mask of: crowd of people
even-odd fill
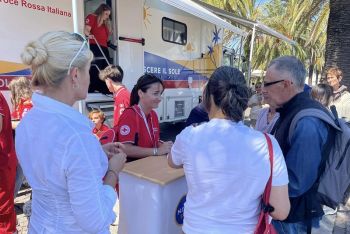
[[[150,156],[167,155],[169,167],[184,169],[188,190],[185,206],[183,232],[188,233],[254,233],[262,206],[262,197],[268,187],[268,180],[272,178],[268,211],[274,228],[278,233],[301,234],[317,230],[325,210],[317,198],[317,185],[322,156],[332,141],[333,127],[316,117],[306,115],[298,121],[291,137],[289,128],[294,117],[304,109],[313,108],[335,118],[330,109],[334,105],[338,116],[350,122],[350,94],[341,82],[343,77],[342,71],[334,66],[326,72],[327,82],[315,85],[310,92],[304,90],[306,73],[303,63],[294,56],[283,56],[270,61],[263,82],[255,84],[255,95],[247,85],[243,73],[236,68],[225,66],[216,68],[203,89],[203,102],[193,109],[187,122],[187,126],[176,138],[175,142],[161,140],[159,123],[156,111],[165,88],[162,79],[152,74],[145,74],[140,77],[130,93],[123,84],[124,71],[120,66],[108,65],[98,74],[100,79],[97,90],[112,93],[114,100],[114,115],[112,127],[105,124],[105,114],[100,110],[92,110],[87,119],[72,106],[75,102],[86,98],[90,87],[91,63],[94,57],[100,56],[100,45],[105,56],[109,59],[107,41],[111,31],[109,16],[112,10],[103,3],[95,12],[87,17],[85,32],[89,40],[79,34],[60,31],[47,33],[27,45],[21,55],[22,61],[33,69],[31,81],[24,77],[15,78],[9,85],[13,107],[12,114],[3,95],[0,93],[0,217],[0,233],[16,233],[16,215],[13,203],[25,177],[32,188],[32,212],[29,225],[29,233],[109,233],[109,226],[116,218],[113,208],[118,196],[116,192],[119,174],[125,163]],[[248,106],[253,107],[251,114],[252,126],[244,124],[244,113]],[[111,131],[113,135],[111,142],[101,141],[106,131]],[[272,147],[270,151],[267,138],[271,139]]]

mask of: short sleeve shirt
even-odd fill
[[[86,17],[85,22],[85,24],[91,27],[90,33],[91,32],[92,36],[93,34],[99,44],[104,47],[107,47],[107,43],[109,35],[109,31],[107,27],[103,24],[100,26],[98,26],[97,17],[95,14],[90,14]],[[90,39],[89,42],[91,44],[96,44],[95,41],[96,40]]]
[[[145,121],[140,111],[140,108],[136,105],[126,109],[121,116],[118,125],[114,127],[114,129],[117,135],[117,140],[122,143],[131,143],[141,147],[150,148],[158,147],[159,139],[159,124],[157,114],[152,110],[146,117],[146,121],[148,126],[148,130]],[[134,141],[137,137],[137,142]]]
[[[121,87],[114,95],[114,126],[118,124],[120,117],[124,111],[124,110],[130,106],[130,94],[128,90],[124,87]]]
[[[177,165],[183,165],[188,188],[184,214],[184,224],[183,229],[185,233],[218,233],[222,234],[236,233],[253,233],[258,220],[260,201],[270,174],[270,166],[268,148],[264,135],[246,126],[241,122],[237,123],[224,119],[213,119],[196,127],[190,126],[186,128],[177,136],[171,151],[172,161]],[[275,138],[270,135],[273,144],[274,156],[272,186],[288,185],[288,173],[282,152]]]

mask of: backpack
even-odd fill
[[[318,173],[318,180],[315,182],[318,183],[317,194],[320,203],[334,209],[341,203],[345,203],[347,198],[347,193],[350,186],[350,128],[344,120],[338,118],[335,108],[330,107],[335,118],[321,110],[312,108],[305,109],[296,114],[292,121],[290,126],[288,139],[290,141],[297,123],[302,117],[309,116],[319,118],[333,128],[330,132],[335,134],[329,134],[328,138],[332,137],[334,139],[328,139],[326,144],[328,143],[322,153],[322,158]]]

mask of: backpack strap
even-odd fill
[[[318,118],[322,120],[331,126],[335,129],[339,131],[342,131],[337,125],[335,121],[336,120],[332,118],[330,114],[328,114],[321,110],[314,108],[306,108],[308,109],[304,109],[297,113],[292,120],[289,128],[288,141],[290,143],[296,127],[297,122],[302,118],[305,117],[314,117]]]
[[[271,140],[268,134],[266,133],[264,133],[264,135],[266,139],[268,147],[269,156],[270,166],[270,176],[265,188],[265,190],[263,196],[262,208],[265,213],[269,213],[274,211],[274,208],[269,204],[270,196],[272,185],[273,167],[274,156],[273,152],[273,148]]]

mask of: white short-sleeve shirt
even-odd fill
[[[96,137],[92,133],[92,126],[91,121],[70,106],[45,96],[35,93],[32,98],[34,106],[26,115],[16,129],[16,153],[25,175],[32,188],[32,213],[29,226],[29,233],[53,233],[58,234],[81,233],[109,233],[109,227],[115,218],[113,209],[116,199],[116,193],[110,185],[103,185],[103,179],[108,167],[108,159]]]
[[[177,137],[171,151],[172,161],[177,165],[183,165],[188,187],[188,192],[185,205],[183,230],[186,234],[203,233],[223,234],[228,233],[253,233],[258,219],[261,198],[270,174],[270,164],[267,143],[263,134],[246,126],[242,122],[236,123],[232,121],[223,119],[213,119],[208,122],[196,127],[190,126],[183,130]],[[273,177],[272,186],[288,185],[288,175],[282,152],[275,138],[271,136],[274,152]]]

